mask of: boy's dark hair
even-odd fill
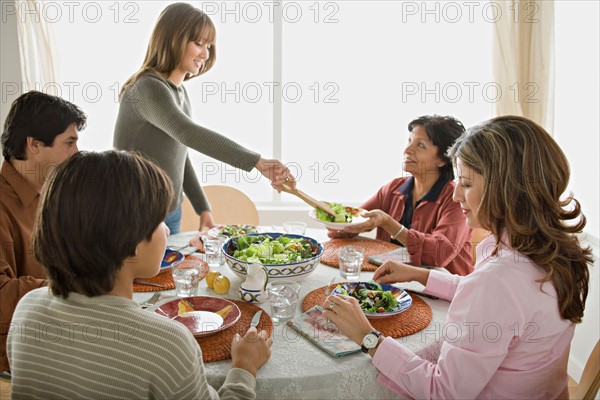
[[[52,147],[55,137],[64,132],[70,124],[75,123],[79,132],[86,127],[87,117],[79,107],[61,98],[36,91],[30,91],[18,97],[12,104],[5,122],[1,138],[4,159],[8,161],[12,159],[25,160],[26,156],[25,148],[28,136],[42,142],[46,147]]]
[[[451,116],[426,115],[415,119],[408,124],[408,129],[410,133],[416,126],[422,126],[425,130],[429,138],[434,145],[438,147],[438,156],[445,162],[444,166],[439,168],[441,177],[445,180],[449,181],[454,179],[454,171],[452,161],[446,153],[452,145],[465,131],[463,124],[455,118]]]
[[[135,256],[137,245],[144,240],[149,240],[157,227],[164,220],[173,196],[172,186],[168,177],[157,165],[137,154],[112,150],[100,153],[92,152],[79,152],[58,166],[50,175],[43,189],[40,207],[33,233],[33,249],[35,258],[45,267],[53,294],[66,298],[71,291],[92,297],[105,294],[113,289],[116,272],[122,265],[125,258]]]

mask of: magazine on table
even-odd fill
[[[401,247],[396,249],[383,253],[371,256],[368,257],[368,261],[373,264],[379,266],[388,261],[393,261],[405,263],[410,263],[410,257],[405,247]]]
[[[338,358],[361,351],[361,347],[353,341],[340,333],[338,327],[332,322],[322,315],[323,309],[319,306],[315,306],[299,316],[287,322],[287,325],[294,329],[322,350],[326,352],[333,357]]]

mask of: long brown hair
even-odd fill
[[[497,254],[501,236],[506,235],[508,239],[507,245],[529,258],[546,272],[540,284],[551,281],[557,291],[559,311],[562,317],[576,323],[581,322],[588,292],[589,271],[587,265],[593,263],[591,248],[583,248],[576,234],[582,232],[586,222],[579,203],[571,194],[561,199],[567,189],[570,173],[568,160],[556,142],[542,127],[523,117],[503,116],[492,119],[472,128],[454,144],[448,153],[454,161],[458,158],[483,177],[485,183],[477,217],[482,227],[491,231],[498,243],[491,254]]]
[[[203,74],[211,69],[216,60],[217,50],[215,42],[216,38],[216,29],[210,17],[199,9],[185,3],[174,3],[165,8],[160,15],[152,33],[142,67],[126,81],[120,93],[121,97],[125,90],[134,85],[141,76],[149,72],[153,72],[160,75],[165,79],[178,67],[188,42],[202,40],[211,45],[210,55],[196,76],[187,74],[184,81]]]
[[[70,292],[75,292],[91,297],[105,294],[113,289],[116,271],[120,269],[125,259],[134,256],[138,244],[144,240],[150,240],[153,233],[166,216],[173,194],[170,179],[158,166],[139,155],[113,150],[100,153],[88,152],[77,153],[54,169],[44,186],[36,223],[33,232],[33,249],[35,258],[45,267],[53,294],[67,299]]]

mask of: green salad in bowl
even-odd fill
[[[274,238],[268,235],[260,235],[256,236],[246,235],[241,235],[237,241],[237,248],[232,255],[239,259],[250,263],[273,264],[283,264],[301,261],[313,257],[318,249],[310,241],[300,238],[294,238],[287,236],[281,236]]]
[[[302,235],[274,233],[266,233],[262,234],[248,234],[230,238],[222,245],[227,265],[239,276],[243,278],[246,274],[247,265],[255,263],[264,265],[267,269],[270,280],[279,278],[293,280],[299,280],[315,270],[318,265],[321,256],[324,250],[323,246],[316,240]]]

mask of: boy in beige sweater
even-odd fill
[[[185,326],[140,308],[132,299],[134,278],[150,278],[158,273],[165,248],[168,230],[163,221],[172,199],[172,188],[168,176],[154,164],[137,155],[124,152],[109,151],[102,153],[78,153],[57,168],[49,178],[43,191],[38,219],[33,234],[34,255],[45,268],[50,282],[49,287],[30,291],[18,304],[9,333],[7,350],[12,373],[12,398],[199,399],[234,398],[239,399],[255,399],[256,372],[269,359],[271,342],[264,331],[249,330],[243,337],[236,335],[232,343],[232,367],[218,392],[207,383],[200,348]]]

